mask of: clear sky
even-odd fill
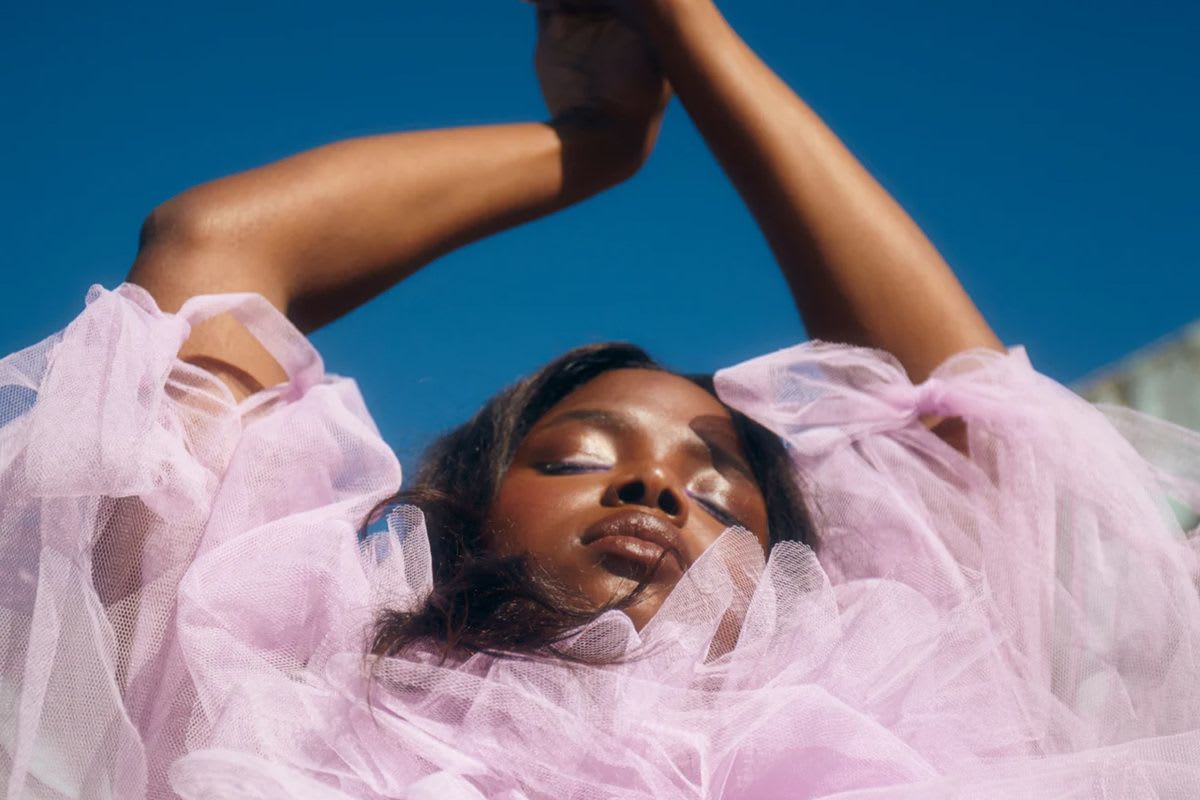
[[[737,1],[721,6],[737,29],[825,119],[928,232],[1005,341],[1025,344],[1039,369],[1069,383],[1200,316],[1200,97],[1200,4],[1012,0],[959,3]],[[341,138],[387,131],[543,118],[532,67],[533,10],[515,0],[162,4],[135,0],[116,5],[7,3],[0,15],[0,222],[6,252],[0,306],[0,352],[11,352],[64,326],[81,308],[89,284],[113,287],[127,274],[141,220],[154,205],[196,183]],[[632,182],[564,213],[455,252],[357,312],[313,334],[330,371],[355,377],[386,438],[407,462],[433,432],[465,419],[491,392],[572,345],[604,339],[635,340],[670,365],[686,371],[710,370],[804,339],[789,297],[755,226],[676,103],[652,161]]]

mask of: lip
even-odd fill
[[[636,562],[650,569],[662,559],[659,572],[681,575],[688,565],[682,550],[680,532],[675,525],[653,514],[635,509],[630,509],[609,515],[587,529],[580,542],[610,555]],[[664,551],[670,554],[666,559],[661,558]]]

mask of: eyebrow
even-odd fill
[[[544,429],[578,421],[589,423],[603,429],[615,432],[627,432],[635,429],[636,425],[633,419],[628,415],[621,412],[598,409],[576,409],[559,414],[549,421],[544,423],[540,427]]]
[[[574,422],[583,422],[613,433],[625,433],[635,431],[638,426],[631,416],[622,412],[602,409],[589,409],[585,408],[563,412],[540,426],[543,430]],[[710,437],[705,437],[693,428],[699,441],[690,441],[683,446],[692,456],[703,459],[723,460],[752,481],[757,482],[750,465],[738,454],[731,451]]]

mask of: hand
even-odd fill
[[[554,11],[610,12],[616,14],[636,28],[642,28],[649,17],[657,14],[670,13],[685,13],[697,3],[711,4],[712,0],[523,0],[544,9]]]
[[[537,11],[539,34],[535,60],[536,71],[553,122],[561,128],[586,134],[592,141],[618,157],[642,163],[653,148],[671,92],[642,34],[615,12],[600,8],[594,0],[569,5],[561,0],[540,4]]]

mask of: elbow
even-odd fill
[[[213,195],[202,188],[187,191],[155,207],[144,219],[139,234],[139,252],[164,250],[177,253],[213,252],[244,248],[254,244],[254,220],[241,205]]]
[[[149,291],[163,311],[176,311],[191,295],[226,292],[258,292],[285,313],[290,301],[284,273],[253,229],[254,218],[233,204],[218,202],[205,194],[192,189],[157,206],[145,217],[140,230],[137,255],[126,279]]]
[[[222,236],[217,225],[213,225],[213,214],[188,201],[187,196],[179,196],[155,207],[144,219],[139,233],[138,246],[139,253],[164,250],[179,251],[199,250],[214,245]]]
[[[163,310],[174,311],[192,294],[230,285],[230,266],[238,261],[230,256],[237,252],[231,233],[213,212],[184,193],[153,208],[144,219],[139,233],[137,253],[126,279],[149,291]]]
[[[170,213],[166,203],[155,208],[144,218],[139,232],[138,243],[139,252],[148,250],[160,243],[165,237],[165,232],[169,229],[170,221]]]

